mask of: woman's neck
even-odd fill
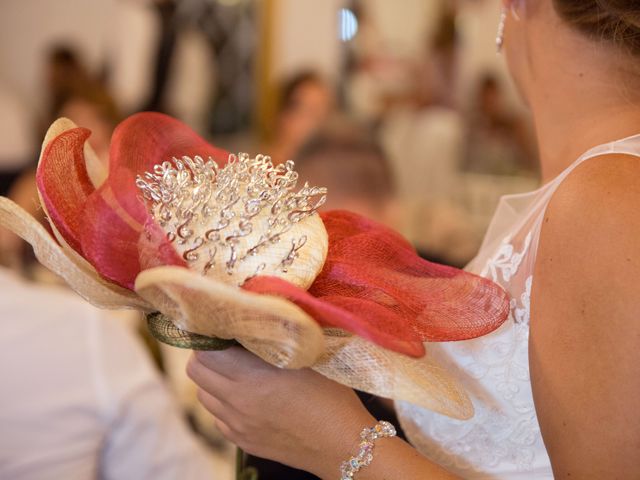
[[[562,50],[546,55],[544,68],[537,71],[530,89],[529,100],[533,114],[540,151],[543,183],[552,180],[585,152],[598,145],[640,133],[640,102],[638,82],[630,72],[624,72],[620,67],[623,63],[606,47],[594,47],[588,40],[578,40],[574,46],[567,42]],[[591,44],[591,48],[584,47]]]
[[[620,105],[590,111],[584,108],[576,108],[576,111],[564,116],[551,113],[536,116],[536,127],[540,153],[542,176],[543,183],[547,183],[558,175],[583,154],[592,148],[599,145],[640,133],[640,108]]]

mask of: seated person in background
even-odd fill
[[[104,164],[108,164],[110,143],[113,131],[121,119],[118,111],[113,109],[113,105],[109,100],[104,98],[99,92],[86,92],[69,98],[61,107],[56,117],[64,117],[68,118],[78,125],[91,131],[91,135],[88,141],[96,154]]]
[[[26,168],[30,167],[35,155],[35,151],[31,136],[31,120],[24,105],[20,102],[18,97],[12,90],[0,83],[0,120],[0,195],[6,195],[14,182]]]
[[[328,83],[319,75],[311,71],[299,73],[282,84],[279,105],[275,120],[275,129],[269,143],[262,151],[272,157],[274,164],[283,163],[288,160],[296,158],[301,148],[319,131],[323,129],[333,111],[334,105],[334,92]]]
[[[469,117],[468,126],[466,152],[463,166],[465,170],[476,173],[499,175],[515,175],[535,172],[536,168],[537,154],[532,127],[526,120],[511,109],[508,104],[505,93],[498,79],[492,74],[487,74],[479,81],[474,108]]]
[[[356,129],[349,130],[348,125],[341,128],[342,135],[331,134],[317,138],[302,149],[296,161],[296,169],[300,176],[299,184],[307,183],[328,188],[327,202],[320,210],[346,209],[367,217],[399,231],[405,230],[408,219],[406,210],[398,199],[394,173],[382,149],[375,143],[365,139]],[[458,237],[466,237],[466,233],[432,217],[423,218],[425,232],[439,227],[453,233],[447,236],[448,242],[457,249],[465,242]],[[423,239],[425,246],[419,246],[418,252],[424,259],[445,264],[456,264],[450,257],[442,255],[435,246],[434,235]]]
[[[361,139],[357,132],[342,138],[334,134],[317,138],[304,147],[296,159],[296,168],[300,177],[299,184],[307,183],[328,188],[329,193],[326,203],[321,210],[343,209],[349,210],[397,229],[398,210],[394,200],[396,191],[393,173],[383,152],[375,143]]]
[[[66,91],[64,99],[58,99],[60,103],[57,110],[52,114],[52,118],[67,117],[77,125],[91,130],[91,135],[88,141],[97,156],[107,169],[111,137],[112,133],[120,119],[119,113],[115,108],[115,104],[103,88],[94,83],[74,92]],[[8,192],[8,196],[33,216],[45,223],[44,213],[41,209],[35,180],[35,168],[29,168],[16,178]],[[0,263],[13,268],[27,273],[33,262],[32,252],[29,246],[16,236],[4,229],[0,228]]]
[[[191,434],[144,350],[130,330],[116,320],[95,309],[74,295],[61,290],[39,287],[24,283],[7,270],[0,269],[0,305],[2,309],[2,329],[0,333],[0,382],[2,389],[0,410],[0,478],[16,480],[105,479],[139,480],[218,479],[206,453]]]
[[[93,74],[85,63],[74,46],[65,44],[57,44],[52,46],[47,55],[43,70],[45,76],[43,80],[48,98],[49,113],[45,128],[59,116],[65,105],[72,99],[82,96],[90,96],[94,102],[107,106],[110,111],[115,113],[117,109],[116,104],[103,81],[100,75]]]

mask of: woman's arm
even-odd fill
[[[531,370],[538,417],[557,478],[637,478],[640,453],[640,374],[640,212],[640,160],[608,157],[606,161],[591,161],[576,170],[557,193],[548,210],[539,251],[532,300],[531,339]],[[329,480],[338,478],[339,463],[355,453],[360,430],[375,423],[352,391],[309,370],[289,371],[274,368],[241,348],[223,352],[197,353],[192,359],[187,372],[200,387],[199,398],[217,420],[217,424],[226,437],[250,453],[303,469]],[[377,445],[373,464],[358,475],[358,480],[405,479],[450,479],[456,477],[423,457],[400,439],[381,439]]]
[[[233,348],[223,352],[195,353],[188,366],[188,374],[200,387],[198,396],[203,405],[215,416],[217,425],[225,437],[253,455],[277,461],[312,473],[324,479],[335,480],[340,476],[339,465],[357,452],[361,429],[375,425],[376,421],[365,409],[353,391],[309,370],[292,371],[275,368],[243,349]],[[383,438],[376,441],[374,461],[357,475],[358,480],[428,479],[445,480],[456,478],[422,456],[405,442],[397,438]]]
[[[538,253],[531,307],[530,363],[536,410],[556,478],[601,479],[640,479],[640,159],[623,156],[607,156],[587,162],[574,171],[555,194],[545,217]]]

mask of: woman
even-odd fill
[[[402,403],[397,408],[413,444],[426,456],[394,437],[379,440],[372,464],[356,474],[357,480],[479,478],[517,479],[568,478],[590,479],[640,478],[640,376],[637,371],[640,358],[640,162],[640,10],[636,2],[625,0],[505,0],[504,50],[513,76],[535,117],[545,187],[531,193],[503,199],[481,251],[469,268],[502,284],[512,297],[512,318],[496,332],[480,339],[430,349],[458,374],[472,396],[477,415],[468,422],[458,422]],[[195,355],[188,372],[201,388],[200,400],[214,414],[224,435],[252,453],[284,462],[326,478],[339,478],[339,464],[356,452],[359,430],[375,423],[350,391],[308,371],[278,371],[238,348],[228,352]]]
[[[280,102],[275,121],[276,129],[271,139],[270,144],[266,146],[265,153],[270,155],[276,164],[283,163],[288,160],[296,158],[301,148],[320,130],[325,126],[332,112],[334,100],[332,88],[317,74],[311,71],[303,71],[290,78],[282,85]]]

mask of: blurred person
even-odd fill
[[[384,122],[385,118],[398,110],[410,110],[419,111],[434,108],[457,110],[458,81],[459,73],[459,36],[456,24],[456,8],[445,4],[443,10],[437,21],[434,32],[428,35],[423,54],[417,61],[405,61],[402,65],[404,71],[404,80],[398,75],[395,80],[396,91],[390,90],[384,94],[384,107],[380,114],[379,121]],[[388,65],[387,70],[392,66]]]
[[[456,24],[457,13],[455,7],[448,5],[443,6],[443,11],[438,20],[434,33],[428,37],[427,47],[422,62],[418,65],[415,86],[417,104],[423,107],[436,106],[452,108],[456,108],[457,100],[459,49],[459,36]]]
[[[2,114],[0,118],[0,195],[6,195],[16,179],[31,163],[35,154],[31,137],[31,121],[24,106],[10,89],[0,83],[0,110]]]
[[[29,267],[33,265],[40,265],[35,260],[32,249],[24,240],[6,228],[0,227],[0,265],[10,268],[17,272],[27,275]],[[11,199],[44,225],[46,226],[45,215],[40,205],[35,179],[35,170],[29,169],[16,178],[7,194],[8,198]]]
[[[46,58],[45,71],[45,83],[47,90],[49,109],[46,127],[60,116],[60,112],[68,102],[80,97],[85,99],[94,105],[100,105],[104,115],[112,119],[120,118],[116,103],[101,78],[97,75],[91,72],[81,59],[75,48],[65,44],[59,44],[52,46]]]
[[[88,141],[103,166],[106,173],[108,166],[110,142],[112,133],[119,120],[119,114],[103,88],[94,89],[86,88],[73,92],[68,92],[69,96],[59,107],[55,114],[55,118],[64,117],[69,118],[77,125],[91,130],[91,135]],[[15,180],[7,194],[14,201],[46,226],[44,213],[40,206],[35,178],[35,169],[29,168],[21,173]],[[18,237],[5,229],[0,229],[0,262],[6,266],[26,272],[32,264],[39,269],[39,263],[33,261],[32,252],[28,245]]]
[[[464,121],[457,105],[460,36],[456,26],[457,12],[455,6],[443,5],[433,33],[428,36],[425,52],[420,62],[410,65],[412,76],[411,88],[404,95],[388,99],[387,110],[380,129],[381,143],[389,157],[398,182],[398,189],[406,218],[405,227],[402,231],[428,259],[461,267],[473,257],[481,241],[470,227],[469,219],[461,201],[462,185],[459,174],[464,142]]]
[[[544,187],[533,192],[503,197],[480,251],[467,269],[501,285],[510,298],[510,317],[499,329],[479,339],[430,345],[429,355],[443,362],[468,392],[476,415],[462,422],[404,402],[396,402],[397,412],[413,445],[388,437],[377,443],[372,463],[356,475],[357,480],[407,479],[499,479],[506,480],[568,478],[591,479],[639,479],[638,456],[640,449],[640,376],[637,369],[640,362],[640,214],[640,16],[636,3],[625,0],[504,0],[496,44],[504,51],[509,70],[534,117]],[[189,373],[200,387],[200,399],[215,416],[228,437],[251,453],[287,463],[328,479],[339,475],[341,463],[357,452],[358,433],[377,424],[350,390],[310,370],[287,371],[273,367],[245,350],[233,348],[223,352],[199,352],[191,358]]]
[[[10,192],[16,188],[16,184],[25,170],[29,168],[35,156],[31,135],[31,123],[26,113],[26,109],[21,104],[11,90],[0,84],[0,110],[2,114],[0,118],[0,195],[5,196],[10,195]],[[20,249],[21,239],[0,226],[0,264],[16,266],[17,253]]]
[[[328,188],[327,202],[320,210],[344,209],[353,211],[387,225],[399,231],[414,233],[413,243],[422,257],[429,260],[456,266],[463,266],[472,256],[477,245],[475,237],[470,229],[464,212],[447,202],[433,200],[426,202],[418,212],[411,209],[412,204],[399,194],[395,173],[383,149],[375,143],[358,137],[356,132],[345,135],[328,134],[316,139],[303,148],[296,161],[296,168],[300,176],[300,181]],[[426,186],[430,181],[423,181]]]
[[[46,57],[45,72],[45,85],[47,89],[49,105],[49,118],[54,120],[62,105],[78,92],[85,89],[87,84],[91,83],[90,75],[87,68],[80,59],[78,54],[73,47],[63,44],[59,44],[51,47]]]
[[[428,36],[427,48],[421,61],[410,66],[412,85],[405,95],[388,99],[387,110],[381,129],[383,143],[395,165],[403,193],[417,197],[425,194],[433,199],[447,194],[452,190],[453,175],[460,163],[460,147],[463,123],[456,101],[458,77],[459,37],[456,26],[456,8],[447,5],[443,7],[434,33]],[[431,184],[425,185],[425,178]]]
[[[512,112],[507,105],[505,95],[497,78],[492,74],[486,74],[479,83],[474,111],[470,114],[467,130],[467,138],[466,153],[463,168],[474,173],[479,173],[501,175],[512,175],[530,171],[535,168],[535,148],[531,132],[523,118]]]
[[[159,27],[155,56],[154,61],[152,87],[148,98],[141,110],[166,112],[167,108],[166,101],[167,93],[171,72],[173,59],[177,43],[178,33],[178,23],[176,15],[178,5],[175,0],[153,0],[151,3],[154,8]]]
[[[463,150],[464,134],[464,122],[459,112],[448,107],[432,106],[427,108],[398,108],[387,116],[382,126],[380,134],[382,144],[391,161],[392,166],[398,181],[399,190],[405,198],[418,204],[451,199],[456,196],[458,185],[458,175]]]
[[[415,102],[415,87],[416,69],[413,60],[407,57],[407,52],[396,52],[393,47],[396,41],[383,26],[385,21],[380,25],[380,16],[376,17],[375,10],[380,8],[370,2],[354,1],[350,7],[357,20],[357,31],[354,38],[345,43],[346,55],[344,70],[345,81],[341,85],[341,92],[350,113],[361,122],[376,129],[384,119],[386,113],[397,105]]]
[[[334,92],[328,83],[319,75],[310,71],[299,73],[286,81],[281,88],[279,108],[275,120],[275,131],[271,140],[264,150],[272,157],[275,164],[281,163],[295,158],[299,151],[315,134],[321,130],[331,116],[334,106]]]
[[[3,325],[0,335],[2,399],[0,405],[0,478],[16,480],[103,479],[107,480],[218,479],[209,457],[190,432],[144,349],[131,330],[119,321],[92,307],[71,293],[52,287],[41,287],[24,283],[5,269],[0,269],[0,301]]]
[[[296,167],[301,183],[307,182],[312,185],[322,186],[328,189],[327,201],[320,210],[346,209],[360,214],[393,227],[398,221],[395,201],[396,189],[393,173],[382,149],[373,142],[355,138],[338,138],[334,135],[326,135],[315,139],[302,149],[296,160]]]
[[[480,241],[470,227],[469,219],[460,199],[463,190],[459,172],[464,142],[464,122],[459,112],[447,106],[433,104],[427,107],[414,104],[396,108],[386,116],[380,132],[381,143],[390,160],[398,185],[399,200],[403,205],[404,226],[401,231],[420,251],[425,252],[428,258],[461,267],[474,255]]]
[[[61,105],[56,115],[56,119],[62,117],[68,118],[77,125],[90,130],[91,134],[88,141],[95,153],[106,166],[109,158],[109,151],[112,133],[119,122],[121,117],[112,100],[106,93],[101,91],[88,91],[74,95]]]

